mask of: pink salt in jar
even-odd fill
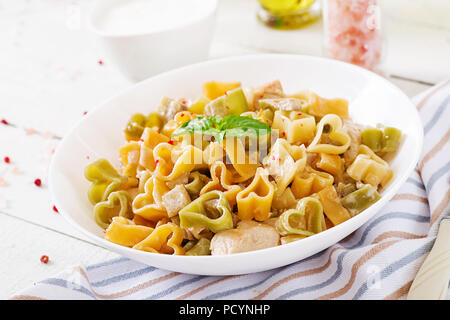
[[[380,72],[379,67],[382,55],[383,43],[383,37],[380,26],[380,11],[377,0],[323,0],[323,8],[325,51],[328,57],[355,64],[373,71]]]

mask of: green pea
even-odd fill
[[[128,139],[139,139],[141,136],[143,132],[147,119],[143,114],[138,113],[132,115],[124,131]]]
[[[145,127],[155,128],[159,131],[162,127],[164,123],[162,118],[160,114],[156,113],[150,113],[147,118],[146,122],[145,123]]]

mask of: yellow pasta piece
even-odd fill
[[[336,176],[340,176],[343,172],[344,168],[344,159],[336,155],[323,153],[319,153],[317,160],[314,165],[318,168],[331,174],[336,177]]]
[[[161,143],[165,143],[169,141],[168,137],[151,128],[145,128],[143,134],[142,133],[140,154],[139,163],[142,167],[152,172],[154,171],[156,166],[153,151],[156,146]]]
[[[322,118],[317,126],[317,131],[314,139],[308,147],[307,150],[309,152],[321,153],[334,154],[341,154],[345,152],[349,147],[351,141],[349,136],[346,131],[342,129],[342,121],[337,115],[333,114],[327,114]],[[323,139],[323,134],[327,134],[327,140],[331,140],[324,144],[321,140]],[[327,128],[329,132],[324,132]],[[340,145],[336,145],[337,142]]]
[[[241,187],[235,184],[232,184],[232,175],[228,170],[223,162],[218,161],[211,165],[210,171],[212,180],[209,182],[201,189],[200,194],[201,195],[213,190],[223,191],[225,197],[232,207],[236,202],[236,196],[242,189]]]
[[[246,151],[244,145],[240,139],[236,139],[232,137],[228,137],[223,141],[225,148],[226,154],[230,160],[235,172],[232,178],[233,182],[242,182],[247,180],[254,176],[258,166],[256,159],[253,159],[256,161],[251,161]]]
[[[259,221],[264,221],[270,217],[270,211],[275,190],[275,187],[269,182],[267,174],[263,168],[258,168],[255,176],[251,184],[247,188],[240,192],[238,194],[236,198],[238,209],[238,215],[241,220],[249,220],[254,218]]]
[[[193,112],[187,111],[181,111],[177,113],[176,113],[173,119],[170,119],[163,127],[161,131],[162,133],[168,137],[171,137],[173,133],[174,132],[186,122],[187,122],[195,118],[196,118],[196,116]]]
[[[213,100],[226,94],[226,92],[230,90],[235,89],[241,86],[240,82],[223,82],[211,81],[203,84],[203,95],[207,98],[211,100]]]
[[[148,170],[143,170],[138,172],[137,177],[139,181],[138,188],[138,193],[144,193],[145,191],[145,185],[148,180],[149,179],[150,179],[152,175],[150,171]]]
[[[196,114],[203,114],[204,112],[205,107],[210,101],[211,100],[203,96],[201,96],[196,100],[191,103],[188,108],[188,112],[189,111]]]
[[[131,220],[137,225],[149,227],[153,229],[155,228],[156,224],[156,222],[152,221],[146,219],[141,216],[137,215],[134,215],[133,219]]]
[[[330,186],[333,184],[334,180],[333,176],[325,172],[322,172],[315,170],[308,166],[303,172],[295,176],[291,188],[293,193],[297,199],[303,198],[312,194],[318,192],[328,186]]]
[[[291,209],[295,207],[298,201],[292,191],[290,187],[287,187],[281,194],[277,194],[277,192],[275,192],[274,197],[272,203],[272,209],[274,209],[274,212],[279,213],[287,209]]]
[[[119,149],[119,153],[122,166],[122,174],[132,177],[136,177],[137,171],[138,166],[140,158],[140,151],[141,147],[139,143],[135,141],[131,141]]]
[[[335,114],[343,118],[348,118],[348,100],[339,98],[332,99],[328,99],[321,97],[314,93],[307,90],[305,90],[291,96],[302,100],[303,107],[303,111],[320,118],[328,114]]]
[[[263,163],[268,172],[275,180],[277,185],[276,194],[279,195],[283,193],[288,185],[290,184],[296,175],[304,170],[306,164],[307,158],[305,147],[303,145],[299,146],[291,145],[284,139],[277,139],[270,152],[267,157],[264,158]]]
[[[132,247],[146,238],[151,234],[154,229],[153,228],[141,225],[137,225],[131,220],[127,219],[123,217],[114,217],[112,222],[106,230],[105,235],[106,240],[120,245],[128,247]]]
[[[393,174],[392,170],[389,167],[388,163],[375,154],[370,148],[364,145],[360,145],[357,156],[351,165],[347,168],[347,172],[350,177],[357,181],[361,181],[365,183],[371,184],[372,186],[377,187],[380,185],[384,187],[390,180],[392,178]]]
[[[203,161],[209,165],[211,165],[217,161],[222,161],[224,157],[225,153],[223,147],[223,145],[217,142],[212,142],[208,144],[208,145],[203,151]]]
[[[133,249],[156,253],[162,253],[178,255],[184,255],[185,251],[181,245],[181,243],[183,240],[183,231],[180,227],[175,224],[169,222],[169,223],[164,224],[156,227],[149,236],[140,242],[133,246]]]
[[[294,144],[304,144],[308,143],[312,141],[314,137],[314,132],[316,125],[314,117],[305,113],[297,111],[286,111],[276,110],[275,113],[272,125],[272,129],[278,130],[278,133],[281,138],[285,138],[289,143]]]
[[[192,170],[207,167],[207,165],[203,163],[203,157],[202,150],[191,145],[183,146],[175,146],[168,143],[162,143],[155,147],[154,152],[155,163],[157,162],[155,170],[153,174],[158,178],[164,181],[174,180],[178,178],[182,175],[191,172]]]
[[[328,186],[322,190],[317,193],[318,198],[322,204],[324,212],[334,225],[337,225],[351,218],[351,216],[347,209],[342,206],[340,199],[334,187],[332,186]]]
[[[164,182],[154,177],[148,179],[145,185],[145,193],[137,195],[132,204],[134,214],[139,215],[148,220],[153,221],[157,221],[164,217],[168,218],[167,212],[162,205],[162,195],[170,190]]]

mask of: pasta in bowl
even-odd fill
[[[116,244],[152,253],[195,256],[204,255],[225,255],[268,248],[304,239],[332,228],[352,218],[379,200],[379,191],[392,179],[393,171],[383,158],[396,152],[401,142],[401,131],[393,127],[364,127],[352,121],[349,116],[347,99],[326,99],[310,91],[301,91],[295,94],[286,94],[279,80],[253,88],[243,88],[239,82],[207,82],[203,84],[203,95],[194,100],[163,97],[156,112],[133,114],[124,130],[125,143],[119,148],[120,168],[115,168],[105,159],[100,159],[86,166],[85,176],[91,183],[88,194],[97,224],[105,230],[105,239]]]
[[[370,219],[391,199],[413,170],[420,153],[423,135],[420,119],[413,105],[401,91],[384,79],[363,69],[337,61],[313,57],[277,54],[236,57],[209,61],[164,73],[132,86],[89,111],[64,137],[53,156],[48,181],[53,203],[64,218],[89,241],[132,259],[160,268],[184,273],[208,275],[227,275],[257,272],[283,266],[308,257],[329,247],[356,230]],[[218,114],[215,123],[205,122],[227,131],[210,131],[204,145],[187,138],[198,134],[172,134],[179,129],[177,121],[188,122],[186,115],[195,114],[194,121],[182,130],[189,131],[203,118],[212,117],[209,113],[192,110],[193,102],[211,112],[219,110],[223,101],[206,108],[211,99],[202,99],[202,86],[214,79],[223,83],[238,81],[246,99],[271,80],[281,79],[285,104],[295,104],[306,99],[305,94],[315,92],[315,96],[337,101],[332,112],[341,119],[343,129],[352,138],[347,125],[347,119],[362,125],[359,138],[366,139],[361,133],[365,129],[385,131],[390,126],[401,130],[401,142],[396,152],[381,151],[383,144],[378,140],[379,132],[367,136],[375,142],[363,144],[389,165],[392,174],[377,179],[372,175],[354,176],[356,189],[368,188],[377,183],[378,200],[362,211],[349,205],[351,198],[344,204],[346,192],[357,191],[336,186],[337,174],[329,164],[337,157],[344,159],[344,170],[348,171],[343,154],[326,153],[318,150],[330,141],[321,138],[311,146],[318,149],[308,150],[315,137],[322,117],[306,108],[299,112],[284,110],[283,104],[272,114],[271,106],[278,97],[266,97],[263,112],[252,110],[252,101],[247,100],[248,111],[237,108],[233,117],[225,119],[229,114]],[[156,113],[163,98],[192,101],[181,119],[175,118],[171,134],[149,130],[159,123],[158,117],[148,115]],[[214,232],[207,228],[181,227],[176,214],[160,207],[163,194],[166,203],[183,205],[183,223],[209,222],[200,215],[204,209],[209,219],[216,223],[219,229],[229,225],[228,214],[218,221],[229,204],[233,228]],[[330,182],[350,218],[340,223],[338,211],[332,217],[327,215],[327,205],[319,196],[328,197]],[[212,240],[216,234],[224,234],[232,245],[243,236],[255,238],[246,252],[223,252],[228,242]],[[370,151],[363,148],[354,151],[359,157],[351,174],[356,175],[370,160],[377,172],[384,166],[377,158],[370,159]],[[291,182],[287,178],[292,171],[277,175],[277,167],[267,155],[276,151],[285,160],[286,168],[299,168]],[[331,138],[335,151],[347,143],[338,130]],[[257,125],[249,131],[240,130],[235,116]],[[328,117],[322,128],[323,135],[328,137],[335,121]],[[290,226],[301,231],[292,235],[292,229],[282,230],[286,216]],[[134,114],[143,114],[135,117],[128,137],[124,131]],[[342,116],[338,108],[344,104],[348,109],[348,117]],[[189,172],[187,183],[176,183],[184,178],[178,172]],[[150,170],[142,170],[142,164],[134,165],[136,155]],[[184,187],[191,201],[183,203],[182,191]],[[256,198],[268,199],[272,196],[269,212],[267,201],[248,201]],[[200,158],[205,163],[186,163],[189,158]],[[221,150],[224,154],[223,161],[215,161]],[[266,239],[278,245],[267,248]],[[239,207],[248,209],[239,217]],[[262,117],[272,119],[272,123],[261,121]],[[170,169],[178,162],[180,171]],[[318,210],[317,200],[322,206],[322,213]],[[196,244],[198,249],[186,254]],[[134,126],[139,137],[133,137]],[[254,146],[261,156],[256,158]],[[364,241],[372,241],[368,233]],[[297,92],[304,87],[311,91]],[[159,238],[164,239],[158,250]],[[141,126],[143,116],[147,125]],[[85,169],[96,162],[90,171]],[[203,255],[209,249],[211,255]],[[270,216],[265,221],[265,212]]]

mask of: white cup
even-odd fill
[[[102,43],[107,55],[124,75],[135,81],[140,81],[156,74],[178,67],[207,59],[214,29],[217,4],[217,0],[201,0],[205,6],[203,14],[194,19],[190,19],[174,26],[162,27],[155,31],[144,30],[131,33],[119,33],[107,32],[101,28],[99,20],[105,10],[126,0],[100,0],[95,5],[90,15],[88,23],[91,31],[95,33]]]

